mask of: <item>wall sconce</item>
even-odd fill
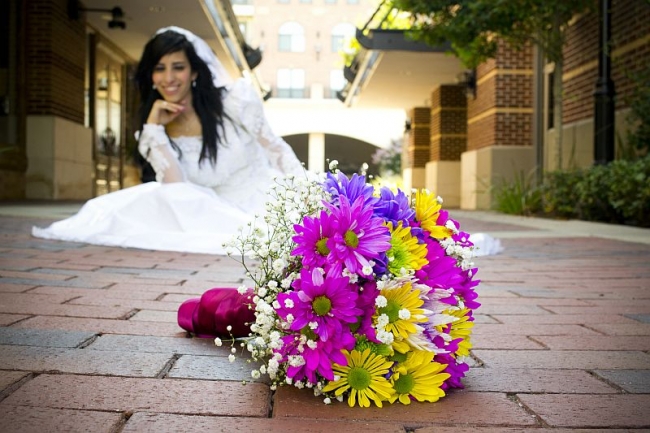
[[[111,19],[108,23],[108,27],[111,29],[115,28],[124,29],[126,28],[126,24],[124,20],[124,13],[122,9],[117,6],[110,9],[82,8],[78,0],[68,0],[68,15],[70,19],[77,20],[80,18],[80,12],[102,12],[111,14]]]
[[[320,56],[322,49],[322,47],[320,43],[316,44],[315,43],[314,49],[317,61],[320,60]]]
[[[106,66],[104,69],[100,70],[97,80],[97,90],[102,92],[109,90],[109,83],[115,83],[119,84],[120,80],[119,76],[115,70]]]
[[[465,88],[465,93],[468,98],[476,99],[477,91],[476,72],[475,68],[470,70],[465,70],[463,73],[463,80],[462,84],[464,84]]]
[[[250,46],[246,43],[243,43],[242,47],[241,47],[245,58],[248,65],[251,70],[258,66],[262,60],[262,53],[260,48],[255,49]]]
[[[98,79],[97,86],[97,90],[100,91],[107,91],[108,89],[108,79],[105,77],[101,77]]]

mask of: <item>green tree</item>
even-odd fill
[[[541,49],[548,60],[554,63],[553,83],[555,136],[557,153],[556,160],[557,167],[562,168],[562,101],[563,49],[570,20],[578,14],[586,12],[595,7],[595,0],[390,0],[393,7],[411,14],[413,27],[411,33],[414,38],[435,45],[449,40],[455,53],[467,67],[472,68],[496,55],[499,39],[503,40],[516,49],[530,43],[535,44]]]

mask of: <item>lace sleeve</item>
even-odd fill
[[[240,79],[235,82],[230,91],[232,97],[231,101],[233,105],[229,109],[236,112],[240,118],[242,123],[264,149],[271,166],[284,174],[304,174],[305,170],[302,164],[298,159],[290,145],[279,136],[275,135],[267,121],[261,99],[249,82],[244,79]]]
[[[139,136],[138,149],[140,153],[151,165],[156,173],[156,181],[163,183],[182,182],[186,179],[178,159],[172,148],[169,138],[166,134],[163,126],[155,124],[144,124],[142,133]]]
[[[280,137],[274,134],[265,118],[263,111],[260,115],[261,122],[257,133],[258,141],[265,149],[272,167],[280,171],[285,174],[291,174],[298,175],[304,173],[304,168],[296,156],[290,145]]]

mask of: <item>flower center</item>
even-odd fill
[[[410,394],[415,384],[415,380],[411,374],[400,375],[400,376],[394,383],[394,387],[398,394]]]
[[[327,238],[323,238],[316,242],[316,249],[319,254],[323,256],[327,256],[330,252],[330,250],[326,245],[328,240]]]
[[[388,300],[386,306],[379,309],[379,314],[386,314],[389,319],[389,323],[393,323],[399,320],[399,315],[400,305],[396,302],[392,300]]]
[[[390,249],[387,253],[387,255],[391,260],[388,267],[390,271],[394,274],[398,273],[402,268],[407,268],[409,261],[409,256],[408,251],[404,244],[399,240],[392,240]]]
[[[347,230],[344,236],[344,239],[347,246],[354,248],[358,247],[359,243],[359,239],[357,235],[351,230]]]
[[[348,382],[351,387],[357,390],[364,390],[368,388],[371,382],[371,376],[369,372],[365,369],[361,367],[354,367],[349,370],[348,377]]]
[[[318,316],[323,316],[330,312],[332,307],[331,300],[325,296],[319,296],[314,299],[312,306],[313,310]]]

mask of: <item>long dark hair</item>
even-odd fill
[[[140,93],[139,123],[139,130],[141,130],[149,115],[153,104],[156,100],[162,98],[159,92],[153,88],[152,76],[154,68],[163,56],[180,51],[185,53],[189,61],[192,72],[197,73],[196,84],[191,86],[192,98],[192,105],[201,122],[203,140],[199,163],[207,159],[214,165],[217,159],[218,147],[224,138],[223,120],[225,116],[222,97],[224,89],[214,87],[212,75],[208,66],[197,54],[193,46],[182,34],[169,30],[155,36],[146,44],[134,77]]]

